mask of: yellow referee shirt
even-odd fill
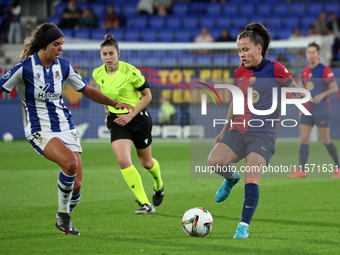
[[[103,94],[114,100],[118,102],[122,102],[127,103],[135,107],[140,100],[140,93],[137,89],[142,86],[145,82],[145,78],[138,69],[128,63],[119,61],[118,69],[114,75],[108,75],[106,71],[105,64],[99,67],[94,70],[92,75],[94,79],[100,87]],[[120,109],[118,110],[113,107],[108,106],[109,111],[117,114],[128,113],[128,110],[124,109]]]

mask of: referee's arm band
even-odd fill
[[[146,88],[150,88],[150,86],[147,81],[146,79],[145,82],[141,87],[137,88],[138,91],[142,91]]]

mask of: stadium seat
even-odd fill
[[[183,19],[183,26],[184,28],[193,29],[197,28],[198,26],[199,17],[197,16],[188,16],[184,18]]]
[[[193,56],[183,56],[178,58],[179,65],[184,66],[191,66],[197,63],[195,62],[197,61],[195,61]]]
[[[166,21],[165,17],[157,16],[151,16],[149,19],[149,25],[151,29],[156,29],[163,30],[165,27],[165,19]]]
[[[145,65],[148,66],[152,66],[152,67],[161,65],[162,63],[162,58],[158,57],[155,57],[149,56],[145,58],[144,61]]]
[[[283,16],[287,15],[288,13],[288,3],[282,2],[276,2],[273,7],[274,11],[274,15]]]
[[[315,17],[319,16],[320,12],[323,11],[323,3],[321,2],[311,2],[308,6],[308,14],[310,15],[314,15]]]
[[[91,37],[90,30],[88,29],[79,29],[74,31],[74,36],[75,38],[86,39],[91,39]]]
[[[126,33],[125,40],[128,41],[136,42],[140,41],[140,37],[139,30],[134,30],[130,29],[126,31]]]
[[[208,3],[206,9],[206,14],[209,15],[214,16],[218,16],[222,14],[223,7],[224,6],[219,3]]]
[[[290,29],[285,28],[287,29],[281,29],[276,31],[276,39],[284,40],[290,38],[288,37],[292,34],[292,30]]]
[[[243,27],[245,28],[248,23],[248,18],[246,17],[237,16],[239,17],[235,17],[234,20],[234,27],[236,28]]]
[[[177,57],[171,56],[169,57],[163,57],[162,60],[162,64],[165,66],[176,66],[177,64]]]
[[[214,55],[213,58],[212,63],[213,61],[213,65],[218,66],[227,66],[229,61],[229,58],[227,54],[223,55],[217,54],[219,55]]]
[[[325,2],[324,7],[327,14],[331,12],[334,12],[338,14],[339,17],[339,9],[340,5],[338,1],[334,2]]]
[[[251,16],[249,22],[252,23],[259,23],[265,26],[267,26],[267,24],[265,18],[262,16]]]
[[[68,3],[67,2],[63,2],[58,4],[55,6],[55,16],[59,17],[59,19],[62,15],[63,10],[67,7]]]
[[[202,15],[206,14],[206,3],[204,2],[190,2],[189,5],[189,14],[200,15]]]
[[[316,17],[315,16],[307,15],[305,16],[301,19],[301,27],[303,28],[307,28],[311,25],[315,25],[314,24],[316,20]]]
[[[268,17],[267,23],[268,27],[272,30],[280,29],[282,26],[282,21],[281,17],[277,17],[273,16],[269,18]]]
[[[256,11],[255,6],[256,8],[255,4],[251,3],[246,3],[248,4],[241,5],[239,8],[240,15],[248,17],[252,17],[251,16],[256,14],[255,9]]]
[[[125,41],[124,34],[125,34],[125,30],[123,29],[117,29],[119,30],[114,29],[110,29],[106,31],[108,32],[106,33],[108,33],[114,36],[115,40],[119,41],[117,42],[121,41]]]
[[[192,42],[191,34],[190,30],[178,30],[176,34],[176,41],[179,42]]]
[[[229,35],[230,33],[231,37],[236,39],[239,34],[239,28],[230,28],[229,31]],[[244,25],[243,27],[245,27]]]
[[[60,16],[51,16],[49,17],[48,18],[48,22],[51,23],[58,25],[60,21]]]
[[[294,29],[292,28],[300,27],[299,17],[297,16],[286,16],[285,19],[285,27],[288,29]]]
[[[210,30],[214,28],[215,26],[215,20],[214,16],[211,16],[207,15],[205,16],[201,16],[200,19],[200,26],[201,28],[204,27],[208,28]]]
[[[181,26],[181,17],[177,16],[168,16],[166,17],[167,21],[167,28],[170,29],[179,29]]]
[[[232,65],[238,65],[240,63],[240,59],[238,55],[233,55],[235,54],[231,55],[230,59],[229,57],[230,62],[228,62]]]
[[[218,29],[215,28],[211,28],[213,29],[209,29],[211,35],[213,36],[215,40],[221,35],[221,29],[217,28]]]
[[[73,31],[73,29],[67,28],[63,28],[61,29],[63,33],[66,38],[72,38],[74,36]]]
[[[90,7],[94,14],[98,19],[103,18],[104,18],[104,15],[106,10],[105,6],[106,7],[104,3],[89,3],[89,7]]]
[[[216,26],[219,28],[230,28],[232,24],[232,19],[230,17],[222,16],[218,16],[220,17],[216,17]]]
[[[142,58],[138,57],[129,57],[128,59],[130,64],[137,67],[140,66],[144,65],[143,64]]]
[[[174,40],[173,31],[171,30],[163,30],[159,31],[159,41],[162,42],[174,42]]]
[[[125,4],[123,5],[121,5],[121,11],[123,15],[123,16],[128,17],[132,17],[137,15],[137,9],[136,11],[137,5],[133,4],[134,5]]]
[[[104,40],[104,39],[106,32],[105,30],[99,29],[93,29],[92,32],[92,39],[95,40]]]
[[[201,66],[206,66],[206,67],[210,66],[212,62],[212,58],[210,54],[208,55],[198,55],[197,57],[197,61],[196,65]]]
[[[227,2],[226,4],[225,2],[224,13],[225,15],[230,16],[234,16],[238,14],[238,5],[235,3],[231,3]]]
[[[132,27],[136,29],[143,29],[147,28],[148,24],[148,17],[146,16],[135,16],[137,17],[128,18],[127,23],[127,27]]]
[[[189,4],[185,2],[177,2],[179,3],[174,3],[172,7],[173,14],[175,15],[186,16],[188,12],[189,8]]]
[[[272,5],[270,3],[262,4],[264,3],[259,3],[257,6],[257,15],[266,17],[267,16],[273,15],[272,14]]]
[[[306,13],[306,4],[303,2],[292,2],[290,6],[290,13],[291,15],[295,15],[304,16]],[[313,4],[311,3],[310,3],[308,4]]]
[[[142,31],[143,36],[142,37],[144,42],[156,42],[158,40],[157,35],[157,34],[156,30],[151,30],[150,29]]]

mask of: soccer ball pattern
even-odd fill
[[[203,237],[210,233],[211,230],[213,226],[213,220],[212,216],[209,211],[201,207],[196,207],[190,209],[184,213],[184,215],[182,219],[182,227],[185,233],[190,236],[201,237]]]

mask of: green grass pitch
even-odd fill
[[[109,143],[82,143],[84,153],[82,154],[84,173],[81,202],[72,214],[72,223],[81,232],[81,236],[66,236],[56,230],[54,225],[57,208],[57,177],[60,167],[35,153],[26,141],[16,141],[9,143],[0,142],[0,254],[156,254],[290,254],[339,254],[340,235],[339,228],[339,194],[340,180],[331,179],[331,174],[327,174],[322,178],[291,179],[281,178],[262,178],[260,185],[260,201],[250,227],[250,235],[248,239],[236,240],[232,239],[241,215],[244,192],[243,180],[235,187],[226,201],[220,204],[214,201],[215,192],[222,183],[222,178],[190,178],[190,143],[178,142],[174,139],[170,142],[153,142],[153,155],[160,162],[165,188],[165,197],[162,205],[156,208],[157,213],[150,215],[133,215],[138,206],[132,193],[125,183]],[[202,206],[210,211],[214,220],[213,228],[210,234],[203,238],[188,237],[181,228],[181,220],[185,210],[197,206]],[[276,142],[276,153],[272,159],[271,164],[298,164],[299,142]],[[309,162],[318,164],[333,163],[324,146],[319,142],[311,144]],[[152,200],[153,183],[147,172],[141,167],[133,150],[133,160],[142,177],[143,183],[149,199]],[[212,147],[212,143],[203,143],[199,145],[205,160]],[[340,150],[340,141],[336,139],[335,143]]]

